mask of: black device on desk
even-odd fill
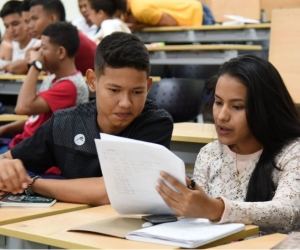
[[[154,215],[142,216],[142,219],[153,224],[159,224],[168,222],[172,222],[177,221],[177,217],[176,217],[172,215],[167,215],[167,214],[165,215]]]

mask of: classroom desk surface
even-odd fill
[[[188,51],[193,50],[191,51],[206,50],[257,50],[257,51],[262,49],[262,46],[258,45],[243,45],[227,44],[223,44],[215,45],[209,44],[211,45],[175,45],[155,46],[148,46],[147,48],[149,52],[156,51]]]
[[[213,248],[214,249],[270,249],[278,244],[288,236],[285,234],[281,234],[277,233],[279,234],[273,234],[255,238],[234,243],[220,246]]]
[[[186,122],[182,123],[174,123],[174,127],[172,135],[172,141],[186,142],[195,143],[208,143],[213,141],[217,139],[217,135],[214,124],[194,123],[189,122]]]
[[[22,115],[6,114],[1,114],[0,117],[0,122],[13,121],[25,121],[29,118],[28,117],[27,115]]]
[[[220,65],[229,60],[238,56],[240,51],[261,51],[263,46],[257,45],[244,45],[222,44],[213,44],[208,45],[177,45],[155,46],[147,46],[149,52],[150,62],[151,65]]]
[[[179,43],[188,43],[211,42],[231,42],[264,41],[269,41],[270,37],[270,31],[271,23],[265,23],[263,24],[253,24],[225,26],[223,25],[214,25],[192,26],[157,27],[145,28],[142,30],[134,33],[138,36],[146,43],[156,42]]]
[[[39,243],[46,245],[62,248],[84,248],[123,249],[127,248],[132,249],[140,248],[138,249],[155,249],[153,248],[165,249],[176,248],[172,246],[132,241],[98,234],[78,232],[68,232],[68,230],[76,226],[116,216],[117,214],[109,204],[108,206],[103,206],[91,208],[64,214],[11,224],[10,225],[0,226],[0,234]],[[226,242],[236,239],[252,236],[258,234],[258,227],[256,226],[248,225],[244,231],[238,233],[228,237]],[[214,242],[218,245],[223,243],[225,238]]]
[[[175,31],[194,30],[227,30],[244,29],[248,29],[252,28],[259,29],[266,29],[266,28],[270,29],[271,27],[271,23],[261,23],[259,24],[254,24],[234,25],[212,25],[192,26],[175,26],[155,27],[150,27],[144,28],[139,32],[156,32],[171,31],[169,32]]]
[[[214,124],[192,123],[187,122],[185,123],[176,123],[175,122],[170,145],[170,150],[183,160],[187,164],[194,164],[196,160],[198,154],[200,150],[204,145],[217,139],[217,135],[216,133]]]
[[[0,207],[0,225],[3,225],[37,218],[63,213],[89,208],[89,206],[84,204],[77,204],[61,202],[57,202],[51,207]]]

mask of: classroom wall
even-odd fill
[[[300,0],[260,0],[261,4],[261,10],[262,8],[265,12],[267,21],[271,21],[272,10],[274,9],[291,8],[300,8]]]
[[[61,0],[63,3],[65,7],[66,11],[67,20],[70,21],[80,16],[80,13],[78,7],[78,0]],[[2,33],[3,33],[5,29],[3,23],[1,19],[0,24],[0,29]],[[2,6],[9,0],[0,0],[0,9],[2,9]]]

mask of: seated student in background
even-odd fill
[[[203,24],[214,24],[215,22],[212,14],[208,7],[204,5],[198,0],[142,0],[124,0],[125,5],[127,1],[126,13],[124,17],[124,21],[126,22],[133,32],[144,27],[151,26],[199,26]]]
[[[253,55],[244,55],[229,61],[222,65],[217,75],[214,97],[213,114],[219,140],[210,143],[201,149],[196,161],[193,179],[196,183],[193,191],[165,173],[161,176],[177,189],[179,193],[174,192],[160,180],[157,189],[168,206],[180,215],[218,220],[222,223],[229,222],[238,222],[258,225],[261,231],[268,233],[275,232],[282,232],[286,233],[299,227],[300,212],[300,125],[298,113],[291,97],[287,90],[279,73],[269,61]],[[191,181],[187,181],[190,186]]]
[[[22,10],[23,2],[17,1],[18,0],[13,0],[5,3],[0,13],[2,19],[8,35],[12,41],[12,49],[13,50],[6,52],[10,54],[10,62],[3,67],[0,66],[0,71],[3,70],[3,71],[15,74],[23,74],[27,73],[27,67],[20,67],[20,60],[25,60],[25,52],[30,48],[40,43],[39,39],[32,38],[28,32],[26,23],[22,16]]]
[[[114,32],[118,31],[128,33],[132,33],[128,27],[121,19],[114,17],[115,14],[118,10],[123,11],[125,10],[126,6],[124,3],[124,0],[88,0],[88,4],[89,10],[88,8],[89,16],[90,20],[100,28],[99,32],[95,35],[94,42],[98,43],[106,36]]]
[[[88,37],[92,40],[93,40],[98,30],[98,29],[97,25],[93,24],[88,15],[89,15],[88,10],[88,0],[78,0],[78,5],[80,12],[82,16],[77,18],[72,21],[72,24],[78,28],[81,31]]]
[[[0,45],[0,68],[4,66],[11,60],[12,48],[11,39],[7,36],[7,32],[6,32],[1,36]]]
[[[38,51],[31,51],[29,61],[31,66],[19,93],[15,110],[16,114],[26,115],[30,116],[26,122],[22,121],[18,121],[7,124],[0,127],[0,136],[2,137],[8,134],[12,134],[19,133],[12,140],[9,145],[10,149],[25,139],[29,137],[45,122],[51,117],[53,112],[57,110],[75,106],[88,101],[89,94],[87,85],[81,73],[75,68],[74,58],[79,46],[79,40],[77,28],[66,22],[58,22],[48,26],[43,32],[41,42],[41,49]],[[39,73],[42,69],[48,71],[52,74],[43,81],[37,95],[37,85]],[[2,153],[8,150],[8,147],[3,147],[0,151]]]
[[[31,34],[36,38],[40,39],[43,31],[47,26],[55,22],[61,21],[65,21],[65,10],[63,5],[60,0],[30,0],[30,10],[29,12],[30,16],[29,29]],[[77,69],[80,70],[84,76],[87,70],[94,67],[94,56],[96,49],[96,44],[87,37],[80,31],[78,31],[80,41],[80,45],[75,57],[75,64]]]
[[[173,127],[173,122],[170,115],[151,100],[145,100],[153,79],[149,78],[150,66],[148,50],[140,39],[134,35],[120,32],[116,32],[103,39],[97,48],[95,59],[95,72],[89,69],[86,75],[89,87],[92,92],[96,92],[96,100],[81,105],[75,108],[59,111],[53,114],[52,118],[39,128],[33,136],[22,142],[8,152],[0,156],[0,190],[16,193],[21,192],[30,184],[33,191],[62,201],[98,205],[108,204],[109,202],[103,179],[95,144],[94,139],[100,137],[99,132],[160,144],[169,148]],[[38,174],[43,172],[53,165],[58,166],[66,180],[56,180],[36,178],[34,183],[26,173],[25,168]]]

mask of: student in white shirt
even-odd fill
[[[19,60],[24,60],[26,51],[30,48],[39,45],[40,41],[31,37],[28,31],[27,25],[22,16],[22,9],[23,3],[19,1],[12,0],[5,3],[1,11],[0,15],[3,20],[7,32],[12,41],[12,49],[10,57],[11,63],[9,63],[1,69],[7,72],[15,74],[23,74],[27,72],[27,69],[23,69],[22,67],[18,67]]]
[[[258,225],[262,231],[267,233],[278,232],[286,233],[296,229],[300,226],[300,128],[299,115],[291,97],[280,75],[273,65],[265,59],[251,55],[244,55],[226,62],[220,69],[215,79],[216,86],[214,94],[213,115],[219,140],[210,143],[201,149],[196,161],[194,172],[193,181],[187,180],[189,188],[183,185],[166,173],[161,173],[162,177],[177,189],[179,193],[173,191],[160,180],[157,190],[168,205],[180,215],[207,218],[211,220],[219,220],[219,223],[232,222],[238,222]]]
[[[121,19],[114,17],[117,11],[124,11],[126,7],[124,0],[100,0],[102,1],[94,0],[88,0],[89,4],[89,16],[90,20],[100,28],[99,32],[96,35],[94,41],[98,43],[106,36],[114,32],[118,31],[120,32],[131,33],[130,29],[127,26]]]
[[[77,18],[72,21],[72,24],[75,26],[80,30],[88,37],[92,40],[93,40],[98,30],[97,25],[93,24],[89,18],[88,15],[88,0],[78,0],[78,5],[80,12],[82,15],[82,16]]]

